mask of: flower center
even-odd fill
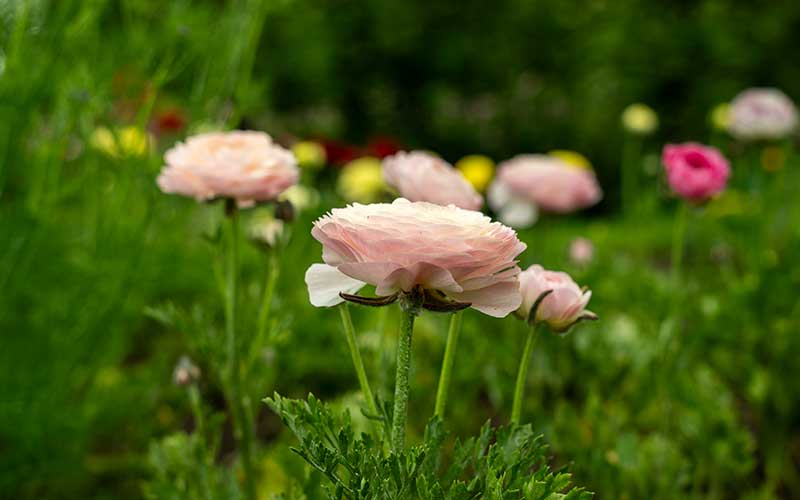
[[[708,164],[705,158],[701,153],[691,152],[686,155],[685,160],[688,165],[692,168],[697,169],[707,168]]]

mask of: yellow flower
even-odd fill
[[[118,155],[118,149],[116,144],[116,140],[112,132],[107,127],[98,127],[93,132],[90,138],[90,143],[93,148],[110,156],[115,157]]]
[[[352,161],[343,167],[338,179],[337,188],[339,193],[346,201],[368,203],[378,200],[386,189],[386,185],[383,178],[380,159],[372,157],[363,157]]]
[[[730,107],[729,103],[720,103],[713,108],[710,113],[709,116],[710,121],[713,128],[719,131],[727,131],[730,123]]]
[[[300,166],[304,168],[317,169],[324,167],[326,163],[326,153],[324,147],[318,143],[311,141],[301,141],[296,143],[292,146],[292,150]]]
[[[589,160],[581,154],[577,152],[569,150],[553,150],[548,153],[549,155],[558,159],[566,163],[571,166],[583,169],[592,170],[593,168]]]
[[[456,162],[455,166],[472,186],[479,192],[483,192],[488,186],[494,176],[495,164],[493,160],[487,156],[474,154],[465,156]]]
[[[134,126],[127,126],[119,131],[117,137],[117,142],[124,156],[143,156],[147,154],[150,142],[148,134],[141,129]]]
[[[658,116],[654,110],[645,104],[637,103],[629,105],[624,110],[621,117],[623,126],[628,132],[639,135],[649,135],[657,130],[659,123]]]
[[[95,129],[90,138],[90,144],[97,150],[113,158],[132,157],[141,157],[147,154],[151,142],[149,136],[140,128],[133,126],[126,126],[114,133],[106,127],[99,127]]]

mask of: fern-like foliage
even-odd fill
[[[552,471],[546,461],[546,448],[541,437],[534,434],[530,425],[492,428],[487,422],[476,436],[456,443],[451,450],[446,445],[446,433],[440,419],[432,419],[428,424],[423,442],[409,448],[400,454],[386,451],[384,439],[366,433],[356,436],[352,428],[348,411],[336,415],[311,394],[306,401],[287,399],[277,394],[264,400],[281,418],[301,444],[292,450],[329,479],[327,494],[330,499],[368,500],[588,500],[592,495],[581,488],[571,488],[570,475],[563,471]]]

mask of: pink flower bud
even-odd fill
[[[578,321],[588,319],[595,320],[598,316],[585,309],[591,297],[591,291],[581,289],[567,273],[546,270],[539,265],[533,265],[519,274],[522,304],[516,313],[531,323],[544,321],[553,332],[565,332]],[[532,308],[541,297],[535,312],[535,318],[528,318]]]

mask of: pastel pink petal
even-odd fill
[[[501,318],[516,310],[520,307],[522,300],[519,290],[519,283],[516,279],[497,283],[491,286],[481,289],[447,294],[452,298],[458,301],[471,303],[471,307],[483,313],[494,317]]]
[[[397,270],[400,266],[397,264],[389,262],[346,262],[336,266],[340,271],[350,277],[373,285],[378,286],[390,275]],[[377,295],[383,295],[380,291],[376,291]]]
[[[344,301],[339,294],[341,292],[353,294],[360,290],[366,283],[349,277],[344,274],[334,267],[324,264],[314,264],[310,266],[305,275],[305,279],[308,289],[310,301],[315,307],[332,307]]]
[[[425,262],[419,262],[409,267],[399,268],[386,277],[382,282],[378,283],[376,290],[376,294],[381,295],[387,295],[399,290],[409,291],[416,285],[423,285],[425,288],[439,290],[445,292],[458,292],[462,291],[462,287],[456,282],[451,273],[447,270],[432,264]]]

